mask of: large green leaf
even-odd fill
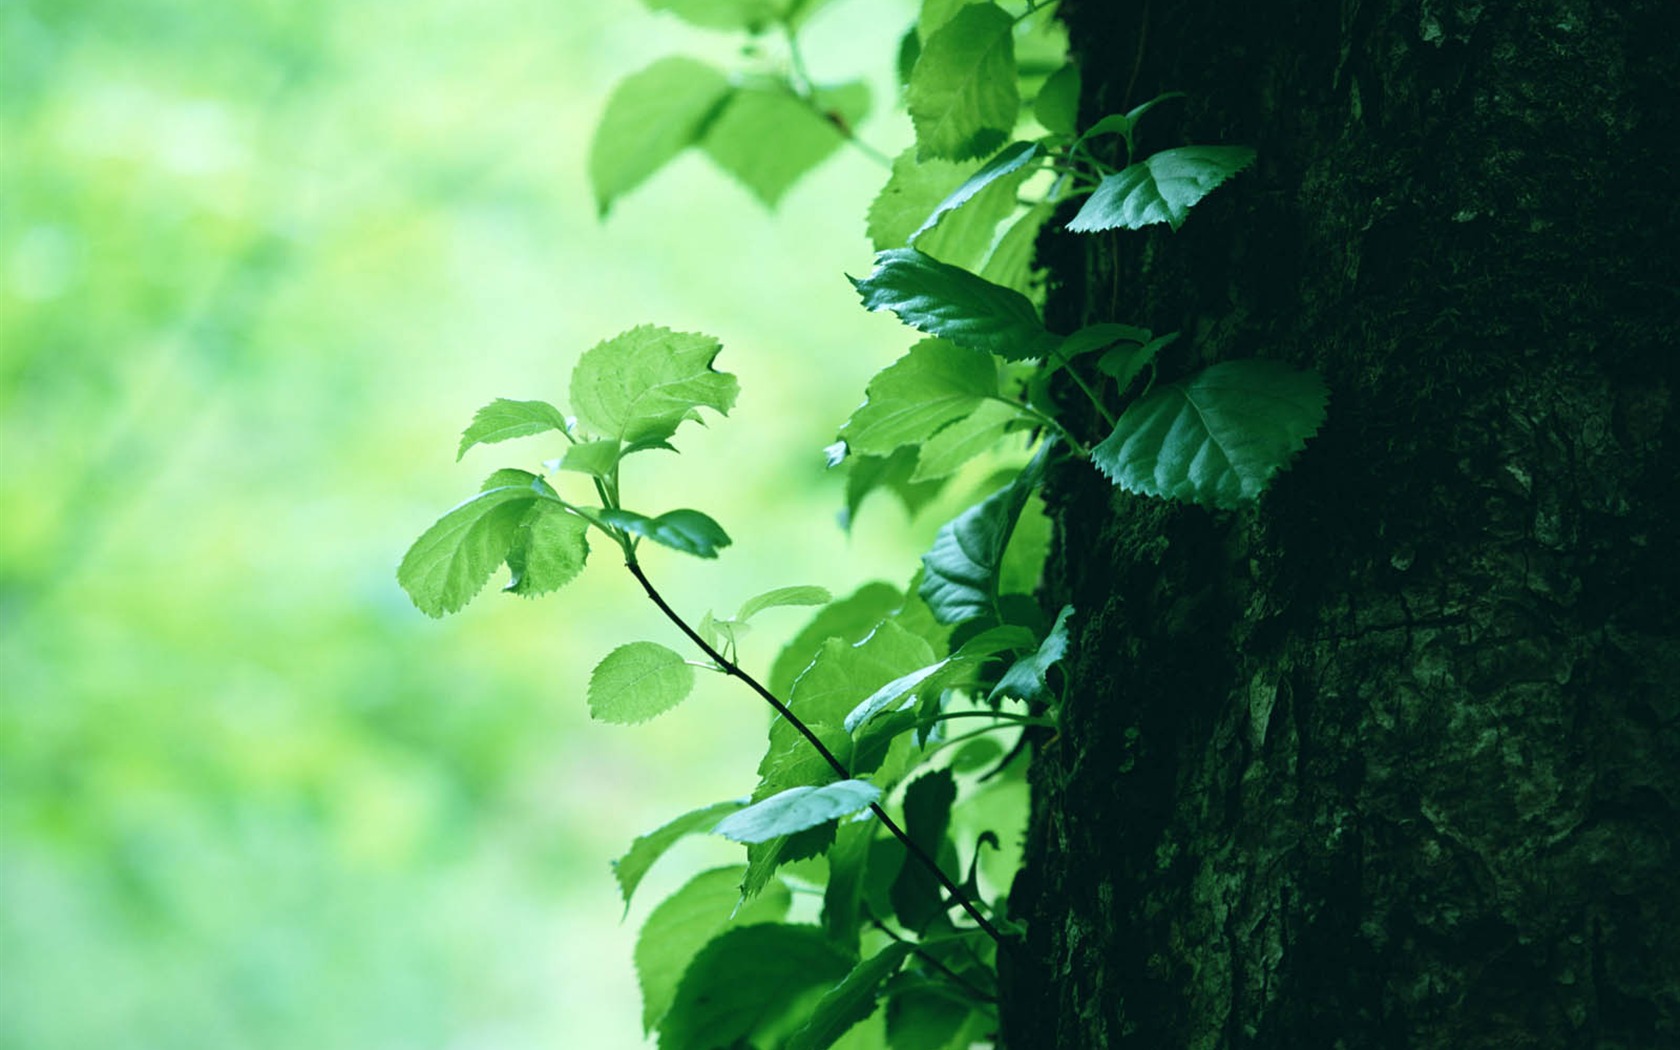
[[[1003,557],[1021,511],[1042,478],[1044,464],[1054,445],[1047,440],[1035,457],[1011,484],[940,528],[932,547],[922,559],[925,573],[919,592],[940,624],[959,624],[974,620],[996,623],[1001,619],[998,603],[998,580]]]
[[[710,125],[701,144],[706,153],[766,205],[773,207],[794,183],[844,144],[845,135],[841,129],[855,127],[869,112],[869,91],[861,81],[817,92],[816,109],[796,96],[787,85],[778,83],[745,86],[735,89]]]
[[[715,833],[741,843],[760,843],[781,836],[786,836],[865,809],[880,798],[880,790],[865,780],[844,780],[820,786],[804,786],[787,789],[724,818],[714,829]]]
[[[642,1019],[644,1033],[651,1032],[667,1013],[681,978],[694,956],[721,931],[732,927],[780,921],[788,911],[791,895],[785,886],[776,885],[750,902],[741,902],[740,885],[745,867],[737,865],[702,872],[658,905],[646,919],[635,945],[634,960],[643,1000]]]
[[[673,844],[690,835],[709,833],[723,817],[742,808],[744,804],[738,800],[715,804],[683,814],[655,830],[636,838],[624,855],[612,862],[615,879],[618,883],[627,911],[633,895],[649,869]]]
[[[1120,487],[1133,492],[1227,509],[1258,498],[1271,479],[1323,424],[1328,393],[1318,376],[1274,361],[1250,360],[1217,364],[1189,378],[1159,388],[1127,407],[1113,433],[1092,450],[1092,461]]]
[[[591,716],[601,721],[618,724],[636,724],[652,718],[675,706],[688,696],[694,685],[693,669],[679,653],[657,643],[642,641],[619,646],[598,664],[591,676],[587,696]]]
[[[905,101],[915,127],[919,158],[965,159],[985,155],[1003,144],[1015,123],[1019,107],[1013,44],[1014,19],[994,3],[966,5],[927,38],[909,81]]]
[[[949,212],[962,207],[988,187],[1012,175],[1024,176],[1028,170],[1025,166],[1037,156],[1038,145],[1031,142],[1015,142],[1002,150],[936,205],[927,218],[907,239],[912,245],[920,236],[929,231]],[[1018,186],[1021,178],[1007,180],[1006,184]]]
[[[735,376],[711,368],[722,347],[714,337],[695,333],[678,333],[662,327],[643,325],[598,344],[581,356],[572,373],[570,391],[572,406],[583,426],[598,437],[616,438],[634,446],[653,444],[668,439],[684,419],[696,418],[698,408],[705,407],[726,415],[739,392]]]
[[[957,206],[932,217],[935,210],[977,173],[973,164],[930,159],[918,162],[912,147],[894,160],[890,179],[873,200],[868,213],[867,232],[876,250],[906,247],[913,238],[918,249],[942,261],[972,270],[982,266],[991,252],[997,226],[1016,211],[1020,184],[1032,172],[1029,166],[998,175]]]
[[[557,502],[539,499],[531,504],[514,537],[506,557],[511,575],[506,591],[523,596],[532,597],[551,592],[567,584],[579,574],[585,565],[589,550],[586,535],[589,525],[587,520],[569,511]]]
[[[631,511],[612,509],[599,512],[598,517],[600,521],[634,535],[644,537],[664,546],[704,558],[715,558],[721,548],[728,546],[733,542],[717,522],[701,512],[689,509],[673,510],[652,518]]]
[[[787,701],[791,710],[805,723],[841,726],[858,702],[896,678],[936,662],[933,650],[925,640],[889,620],[878,625],[865,639],[854,645],[834,637],[826,641],[817,657],[795,683]],[[779,718],[770,728],[770,748],[765,761],[779,753],[808,746],[788,722]]]
[[[683,977],[661,1026],[659,1050],[715,1050],[744,1045],[755,1031],[778,1020],[792,1004],[800,1003],[808,990],[828,987],[842,980],[853,968],[853,958],[829,943],[820,929],[814,926],[763,924],[728,929],[716,937],[695,957]]]
[[[531,484],[498,484],[483,491],[444,514],[417,539],[404,556],[397,573],[399,583],[421,611],[434,618],[460,609],[480,591],[491,575],[506,560],[533,501],[543,497]],[[511,480],[523,472],[499,472],[495,480]]]
[[[991,450],[1013,430],[1017,429],[1028,417],[1012,404],[989,399],[977,407],[971,414],[943,428],[923,442],[918,455],[916,468],[911,477],[911,482],[923,482],[948,477],[975,458]]]
[[[1000,391],[994,358],[936,339],[926,339],[916,344],[906,355],[876,375],[868,384],[865,404],[859,407],[840,431],[850,449],[867,454],[886,454],[903,445],[921,443],[948,424],[968,414]]]
[[[777,697],[788,697],[797,677],[808,668],[823,650],[825,643],[832,638],[850,646],[862,640],[903,604],[903,594],[896,588],[883,582],[873,582],[864,585],[851,595],[828,604],[817,613],[795,638],[784,646],[772,665],[768,686]]]
[[[911,247],[879,252],[873,272],[866,278],[852,281],[868,310],[890,309],[906,324],[972,350],[995,353],[1011,361],[1042,357],[1060,345],[1061,338],[1049,332],[1040,321],[1035,307],[1022,293],[992,283],[968,271],[941,262]]]
[[[521,401],[499,398],[480,409],[462,435],[458,449],[458,461],[473,445],[493,443],[552,430],[567,431],[568,427],[564,415],[552,405],[541,400]]]
[[[589,157],[589,176],[599,212],[603,217],[617,198],[639,185],[685,149],[699,141],[731,90],[725,75],[705,64],[686,57],[667,57],[622,80],[614,90],[594,134]]]
[[[783,1045],[783,1050],[826,1050],[851,1028],[869,1017],[877,1008],[882,985],[900,969],[912,950],[909,944],[895,941],[858,964],[839,985],[829,990],[817,1004],[809,1021],[791,1035]]]
[[[1054,214],[1055,206],[1048,203],[1041,203],[1029,209],[1012,223],[998,239],[980,272],[980,276],[993,283],[1026,294],[1038,295],[1036,286],[1040,283],[1036,278],[1036,245],[1039,232]]]
[[[1166,221],[1175,230],[1182,225],[1191,207],[1231,176],[1248,166],[1256,158],[1254,149],[1237,146],[1189,146],[1158,152],[1103,179],[1066,228],[1075,232],[1093,232],[1115,228],[1135,228]]]

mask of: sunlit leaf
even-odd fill
[[[434,618],[460,609],[481,590],[493,572],[505,561],[532,502],[541,497],[529,484],[497,485],[477,494],[443,515],[415,541],[403,558],[396,576],[417,608]]]
[[[816,926],[761,924],[724,930],[694,957],[678,986],[670,1008],[660,1027],[659,1050],[713,1050],[740,1045],[757,1029],[776,1020],[811,989],[826,988],[842,980],[853,967],[853,959],[830,943]]]
[[[591,718],[617,724],[634,724],[648,720],[680,703],[692,690],[694,682],[693,669],[679,653],[657,643],[642,641],[619,646],[598,664],[591,675],[587,697]]]
[[[776,588],[748,599],[742,604],[735,617],[737,621],[744,623],[759,613],[772,608],[790,606],[813,606],[824,605],[832,601],[832,595],[824,588],[807,585],[799,585]]]
[[[997,446],[999,442],[1027,418],[1022,411],[1011,404],[988,399],[969,415],[941,429],[922,443],[911,482],[920,482],[943,478],[955,472],[972,460]]]
[[[511,575],[506,591],[523,596],[532,597],[558,590],[577,576],[584,567],[589,551],[586,535],[589,525],[587,521],[553,501],[538,500],[533,502],[515,534],[506,558]]]
[[[1046,130],[1059,135],[1074,135],[1077,129],[1078,104],[1081,86],[1081,78],[1078,66],[1071,62],[1064,65],[1047,79],[1033,103],[1033,115]]]
[[[598,477],[609,477],[619,461],[621,452],[620,442],[614,439],[602,439],[579,443],[569,446],[557,465],[558,469],[589,474]]]
[[[729,546],[732,541],[717,522],[701,512],[687,509],[669,511],[654,518],[621,509],[602,510],[597,516],[602,522],[634,535],[643,537],[667,547],[704,558],[715,558],[721,548]]]
[[[994,3],[982,3],[965,6],[926,39],[907,86],[906,102],[916,133],[919,158],[963,159],[982,156],[1002,146],[1015,123],[1019,105],[1013,46],[1014,19]]]
[[[493,443],[553,430],[564,432],[568,429],[564,415],[551,404],[540,400],[520,401],[499,398],[478,410],[473,419],[462,435],[458,449],[458,461],[473,445]]]
[[[850,449],[867,454],[886,454],[903,445],[922,443],[947,424],[968,414],[1000,391],[994,358],[936,339],[926,339],[916,344],[906,355],[877,374],[868,384],[865,404],[859,407],[840,431]]]
[[[865,780],[845,780],[817,787],[807,786],[788,789],[726,817],[713,829],[715,833],[737,842],[758,843],[780,836],[789,835],[867,808],[880,797],[880,790]]]
[[[818,1002],[809,1021],[783,1044],[783,1050],[826,1050],[851,1028],[869,1017],[878,1008],[881,985],[899,970],[913,949],[905,942],[893,942],[856,966],[839,985],[829,990]]]
[[[1038,145],[1031,142],[1016,142],[1002,150],[936,205],[921,225],[909,235],[908,242],[914,244],[918,237],[932,229],[947,213],[968,203],[989,186],[1010,175],[1020,173],[1037,155]]]
[[[818,657],[828,639],[837,639],[848,646],[859,642],[903,604],[903,594],[887,583],[873,582],[864,585],[851,595],[832,602],[819,611],[794,639],[783,648],[772,665],[768,685],[774,695],[788,697],[796,678]]]
[[[775,0],[642,0],[650,10],[669,12],[695,26],[719,30],[743,30],[757,34],[774,23],[782,5]]]
[[[707,154],[767,206],[775,206],[791,186],[845,143],[843,128],[855,127],[868,113],[869,92],[861,81],[818,92],[815,109],[795,95],[786,84],[749,85],[736,88],[708,127],[701,144]]]
[[[674,332],[666,328],[643,325],[598,344],[582,355],[573,370],[570,388],[572,406],[583,426],[598,437],[615,438],[635,446],[661,442],[670,437],[685,419],[696,418],[696,410],[704,406],[725,415],[733,405],[739,388],[734,376],[711,367],[722,346],[709,335]]]
[[[1256,158],[1253,148],[1234,146],[1188,146],[1159,152],[1103,179],[1066,228],[1075,232],[1092,232],[1116,228],[1135,228],[1166,221],[1175,230],[1183,223],[1191,207],[1231,176],[1248,166]]]
[[[855,521],[863,500],[871,493],[879,489],[890,491],[897,496],[908,514],[913,516],[936,497],[942,486],[942,481],[913,482],[909,479],[916,469],[918,449],[913,446],[902,446],[887,456],[855,455],[848,458],[848,474],[845,495],[846,504],[842,522],[848,530]]]
[[[678,841],[690,835],[708,833],[724,817],[742,808],[745,803],[731,800],[692,811],[674,819],[652,832],[637,837],[624,855],[611,863],[627,910],[637,887],[653,864]]]
[[[599,212],[603,217],[616,199],[638,186],[686,148],[698,142],[730,91],[726,76],[706,64],[686,57],[667,57],[624,79],[615,87],[594,134],[589,157],[589,175]]]
[[[958,267],[948,265],[912,248],[888,250],[878,254],[875,268],[867,278],[852,281],[868,310],[891,310],[906,324],[972,350],[996,353],[1011,361],[1042,357],[1059,345],[1062,338],[1049,332],[1040,321],[1035,306],[1021,293],[996,285]]]

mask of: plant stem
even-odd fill
[[[661,612],[728,675],[738,678],[768,703],[806,739],[833,770],[843,779],[852,779],[849,770],[791,709],[754,678],[708,643],[665,601],[633,557],[627,556],[626,566]],[[872,812],[915,858],[935,876],[952,900],[960,906],[995,943],[1002,947],[1012,945],[938,865],[878,803],[870,803]]]

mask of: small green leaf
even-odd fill
[[[808,990],[829,987],[852,970],[853,959],[829,943],[816,926],[761,924],[732,928],[721,933],[694,957],[679,985],[662,1024],[658,1050],[709,1050],[754,1044],[748,1040],[758,1029],[776,1022],[793,1005],[803,1001]]]
[[[646,721],[672,708],[688,696],[694,685],[693,668],[676,652],[655,642],[632,642],[616,648],[598,664],[591,676],[587,696],[591,717],[604,722],[628,725]]]
[[[956,793],[955,783],[950,770],[942,768],[924,774],[909,784],[904,793],[904,829],[912,841],[928,856],[938,858],[943,849]],[[948,908],[938,879],[920,863],[905,863],[889,891],[896,916],[907,928],[920,933]]]
[[[668,1011],[681,978],[694,956],[719,933],[728,928],[782,920],[788,910],[792,894],[782,885],[746,903],[740,900],[740,884],[745,868],[737,865],[702,872],[658,905],[647,918],[636,941],[634,960],[643,1000],[642,1021],[645,1034],[652,1031]]]
[[[1126,408],[1112,434],[1092,450],[1092,462],[1117,485],[1131,492],[1228,509],[1258,498],[1272,478],[1322,425],[1329,392],[1316,375],[1274,361],[1246,360],[1215,365],[1187,379],[1158,388]]]
[[[987,698],[994,704],[1006,697],[1037,702],[1046,698],[1046,672],[1064,657],[1068,646],[1067,622],[1074,609],[1068,604],[1062,608],[1053,627],[1036,652],[1015,662],[999,681]]]
[[[1045,329],[1033,304],[1019,292],[996,285],[960,268],[946,264],[910,247],[878,253],[875,270],[866,279],[852,281],[868,310],[890,309],[906,324],[972,350],[996,353],[1012,361],[1043,357],[1060,345],[1062,339]]]
[[[828,876],[823,895],[822,924],[831,939],[855,955],[860,945],[860,908],[862,889],[862,879],[872,837],[879,826],[877,822],[849,821],[837,826],[835,842],[827,854]]]
[[[1078,104],[1081,86],[1081,76],[1077,65],[1070,62],[1051,75],[1040,90],[1033,104],[1034,116],[1045,129],[1056,135],[1075,135],[1077,128]]]
[[[1120,227],[1135,229],[1153,223],[1168,222],[1175,231],[1182,225],[1191,207],[1231,176],[1246,168],[1255,159],[1255,151],[1249,147],[1225,146],[1191,146],[1162,151],[1104,178],[1066,228],[1075,232],[1093,232]]]
[[[878,624],[900,608],[903,603],[903,594],[891,585],[881,582],[865,584],[852,594],[829,604],[819,611],[794,639],[784,646],[772,665],[768,685],[773,694],[783,698],[789,695],[797,677],[806,670],[823,650],[824,643],[833,638],[851,646],[868,636]]]
[[[1136,126],[1143,116],[1157,105],[1169,100],[1186,97],[1183,92],[1169,92],[1146,101],[1125,114],[1111,114],[1100,119],[1078,137],[1077,144],[1107,134],[1118,134],[1124,138],[1128,155],[1134,148],[1134,134]]]
[[[817,92],[815,109],[782,83],[736,88],[710,125],[701,146],[721,168],[737,179],[765,205],[773,208],[792,185],[843,145],[847,136],[841,128],[852,128],[867,115],[870,100],[867,86],[860,81]]]
[[[912,950],[910,945],[895,941],[857,965],[840,984],[828,991],[817,1004],[809,1021],[783,1044],[783,1050],[826,1050],[851,1028],[865,1020],[877,1009],[881,986],[900,969]]]
[[[1001,619],[998,603],[999,569],[1011,535],[1028,498],[1037,487],[1053,443],[1048,440],[1012,484],[964,512],[939,530],[931,550],[922,558],[925,574],[919,592],[940,624],[959,624],[974,620],[996,623]]]
[[[499,398],[478,410],[473,419],[462,435],[458,449],[458,461],[473,445],[493,443],[553,430],[567,432],[568,426],[564,415],[552,405],[543,401],[519,401]]]
[[[569,446],[557,465],[558,469],[583,473],[602,478],[610,476],[617,466],[621,455],[621,446],[618,440],[610,438],[579,443]]]
[[[750,598],[742,604],[735,617],[736,621],[744,623],[759,613],[772,608],[788,606],[819,606],[829,604],[833,596],[825,589],[817,586],[803,585],[777,588]]]
[[[742,808],[744,803],[737,801],[729,801],[694,810],[670,821],[654,831],[636,838],[623,856],[613,861],[612,865],[627,911],[635,891],[651,866],[678,841],[689,835],[707,833],[725,816]]]
[[[884,709],[911,697],[918,691],[918,687],[937,688],[936,684],[922,685],[945,669],[952,662],[949,657],[935,663],[919,668],[889,682],[878,689],[847,714],[843,724],[846,732],[853,733],[862,724]]]
[[[773,24],[778,17],[780,4],[772,0],[642,0],[650,10],[669,12],[694,26],[717,30],[741,30],[756,34]]]
[[[796,787],[781,792],[725,818],[713,829],[715,833],[737,842],[758,843],[804,830],[867,808],[880,798],[880,790],[864,780],[844,780],[818,787]]]
[[[686,57],[667,57],[622,80],[613,90],[594,135],[589,158],[590,179],[600,215],[605,216],[614,201],[646,180],[686,148],[698,142],[731,90],[723,74],[703,63]]]
[[[1020,172],[1037,156],[1038,145],[1031,142],[1015,142],[1002,150],[940,202],[917,229],[908,236],[908,243],[914,244],[918,237],[932,229],[946,213],[963,206],[989,186],[1006,176]]]
[[[734,375],[715,371],[711,366],[722,346],[707,334],[677,333],[662,327],[643,325],[597,345],[582,355],[572,373],[570,391],[573,407],[583,426],[598,437],[615,438],[637,447],[656,445],[671,437],[684,419],[697,418],[696,411],[703,406],[726,415],[737,397],[738,385]]]
[[[867,454],[886,454],[905,444],[920,444],[948,424],[969,414],[1000,390],[995,359],[935,338],[918,342],[906,355],[876,375],[868,384],[865,404],[859,407],[840,431],[850,450]]]
[[[1014,19],[993,2],[967,5],[927,38],[911,75],[905,99],[916,133],[919,158],[965,159],[984,155],[1002,145],[1016,121],[1019,103],[1013,44]]]
[[[652,518],[633,512],[620,509],[602,510],[597,517],[604,523],[634,535],[641,536],[667,547],[704,558],[715,558],[721,548],[728,546],[733,542],[717,522],[701,512],[687,509],[673,510]]]
[[[506,557],[512,575],[506,591],[531,598],[559,589],[577,576],[585,565],[589,551],[586,535],[589,525],[587,520],[567,510],[557,502],[537,499],[530,507],[516,534]]]
[[[1027,419],[1023,412],[1010,404],[999,401],[988,400],[976,408],[970,415],[943,428],[922,443],[911,482],[921,482],[948,477],[975,458],[994,448],[1001,439]]]
[[[495,485],[449,510],[419,537],[404,556],[397,573],[399,583],[421,611],[434,618],[459,610],[481,590],[491,575],[507,557],[532,502],[541,497],[529,484]]]

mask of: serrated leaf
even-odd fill
[[[940,528],[933,545],[922,561],[925,573],[919,592],[940,624],[959,624],[974,620],[995,623],[1001,619],[998,603],[998,584],[1001,561],[1023,507],[1041,479],[1045,462],[1054,444],[1048,440],[1014,482]]]
[[[845,493],[846,504],[842,518],[842,525],[849,530],[855,521],[862,502],[873,491],[884,489],[896,494],[908,514],[912,517],[935,498],[943,485],[943,481],[911,482],[910,478],[916,468],[918,450],[913,446],[903,446],[887,456],[857,455],[848,458],[849,467]]]
[[[851,450],[867,454],[887,454],[904,445],[922,443],[950,422],[964,417],[1000,391],[995,360],[936,338],[918,342],[906,355],[871,378],[866,390],[866,399],[842,428],[841,435]]]
[[[630,534],[643,537],[670,548],[704,558],[715,558],[721,548],[729,546],[733,542],[717,522],[701,512],[688,509],[672,510],[654,518],[621,509],[602,510],[597,516],[602,523],[621,529]]]
[[[1091,451],[1093,464],[1126,491],[1229,509],[1258,498],[1272,478],[1322,425],[1329,393],[1318,376],[1274,361],[1249,360],[1217,364],[1187,379],[1157,388],[1125,409],[1113,433]]]
[[[772,665],[768,685],[772,693],[780,697],[788,697],[797,677],[811,665],[831,637],[851,646],[867,637],[876,627],[903,604],[903,594],[891,585],[881,582],[873,582],[864,585],[851,595],[828,604],[783,648]]]
[[[680,654],[658,643],[642,641],[619,646],[598,664],[591,675],[587,697],[591,717],[604,722],[627,725],[646,721],[674,707],[689,695],[694,685],[693,669]]]
[[[1068,644],[1067,622],[1074,609],[1068,604],[1062,608],[1052,629],[1035,652],[1016,661],[1003,676],[987,698],[994,703],[1006,698],[1011,698],[1029,701],[1037,701],[1045,699],[1047,671],[1065,656]]]
[[[806,786],[787,789],[724,818],[714,829],[715,833],[737,842],[758,843],[781,836],[786,836],[865,809],[880,798],[880,790],[865,780],[844,780],[818,787]]]
[[[821,754],[802,737],[785,748],[770,748],[758,764],[760,780],[749,801],[756,803],[794,787],[819,787],[842,779]],[[843,729],[826,722],[806,723],[808,727],[843,766],[848,764],[852,756],[852,741]]]
[[[966,417],[943,428],[923,442],[917,458],[917,466],[911,477],[911,482],[924,482],[949,476],[975,458],[991,450],[1003,438],[1027,418],[1021,410],[1001,401],[985,401]]]
[[[776,21],[781,5],[773,0],[642,0],[650,10],[668,12],[695,26],[718,30],[739,30],[755,33],[761,32]]]
[[[659,1050],[711,1050],[739,1045],[760,1028],[775,1021],[793,1004],[801,1001],[808,990],[826,987],[843,979],[852,968],[852,958],[830,944],[818,927],[762,923],[725,930],[700,951],[686,970],[660,1029]]]
[[[737,865],[701,872],[656,907],[647,918],[635,942],[634,961],[643,1000],[642,1021],[645,1034],[651,1032],[669,1010],[681,977],[695,955],[718,934],[728,928],[782,920],[787,912],[792,897],[784,885],[749,902],[741,902],[739,888],[745,866]]]
[[[1251,164],[1256,151],[1244,146],[1189,146],[1158,152],[1103,179],[1066,228],[1075,232],[1093,232],[1116,228],[1134,228],[1165,221],[1175,230],[1182,225],[1191,207],[1231,176]]]
[[[572,406],[583,426],[595,435],[624,441],[634,448],[658,445],[673,435],[680,424],[704,406],[726,415],[737,397],[738,385],[734,376],[711,367],[722,346],[714,337],[696,333],[678,333],[662,327],[643,325],[600,343],[582,355],[572,373],[570,391]]]
[[[906,104],[915,128],[919,158],[965,159],[982,156],[1002,145],[1016,121],[1019,103],[1013,44],[1014,18],[993,3],[966,5],[926,39],[906,90]]]
[[[912,147],[894,160],[891,177],[870,205],[867,232],[875,249],[884,250],[906,246],[914,233],[918,249],[939,260],[973,270],[983,264],[991,251],[997,226],[1016,211],[1019,186],[1032,171],[1025,167],[992,180],[958,209],[944,213],[936,222],[928,218],[934,210],[973,174],[973,164],[935,160],[917,161]],[[925,224],[932,228],[919,230]]]
[[[828,604],[832,599],[831,593],[822,587],[807,585],[776,588],[750,598],[743,602],[734,619],[744,623],[759,613],[772,608],[788,606],[818,606]]]
[[[722,169],[737,179],[765,205],[773,208],[791,186],[845,143],[843,128],[855,127],[868,113],[869,103],[868,87],[859,81],[818,92],[815,100],[820,112],[796,96],[785,83],[736,88],[708,128],[701,147]]]
[[[589,525],[587,520],[567,510],[557,502],[537,499],[530,507],[516,532],[506,558],[512,576],[505,590],[522,596],[533,597],[559,589],[577,576],[585,565],[589,551],[586,535]]]
[[[398,581],[418,609],[435,618],[459,610],[481,590],[493,572],[505,561],[531,503],[541,497],[529,484],[503,484],[490,487],[445,513],[415,541],[403,558],[397,573]]]
[[[552,405],[541,400],[521,401],[498,398],[478,411],[462,435],[458,449],[458,461],[473,445],[493,443],[553,430],[566,432],[568,428],[564,415]]]
[[[679,840],[690,835],[708,833],[724,817],[742,808],[745,803],[729,800],[689,812],[670,821],[653,831],[636,838],[624,855],[611,863],[627,911],[636,889],[654,863]]]
[[[1033,104],[1034,116],[1046,130],[1058,135],[1075,135],[1077,128],[1078,105],[1081,86],[1081,76],[1077,65],[1071,62],[1064,65],[1049,77],[1039,92]]]
[[[592,140],[589,162],[590,179],[600,216],[605,216],[614,201],[646,180],[685,149],[698,142],[730,91],[726,76],[706,64],[686,57],[667,57],[622,80],[613,90]]]
[[[941,262],[911,247],[880,252],[870,277],[852,281],[868,310],[890,309],[907,325],[969,349],[998,354],[1011,361],[1042,357],[1059,346],[1062,338],[1049,332],[1039,320],[1036,308],[1023,294],[991,283],[966,270]]]
[[[621,456],[621,445],[617,439],[603,439],[572,444],[556,465],[557,469],[583,473],[602,478],[608,477],[617,466]]]
[[[913,245],[918,238],[935,227],[947,213],[968,203],[989,186],[1009,176],[1018,174],[1024,177],[1026,165],[1037,156],[1038,146],[1032,142],[1015,142],[1001,150],[977,171],[937,204],[920,226],[909,235],[907,242]]]
[[[905,942],[893,942],[858,964],[839,985],[829,990],[817,1004],[808,1022],[793,1033],[783,1045],[783,1050],[826,1050],[851,1028],[871,1016],[877,1008],[882,984],[899,970],[913,949]]]
[[[954,780],[949,769],[942,768],[924,774],[909,784],[904,793],[904,831],[926,856],[938,858],[943,848],[956,792]],[[920,863],[905,863],[893,883],[889,894],[896,914],[904,927],[919,933],[945,912],[947,906],[939,880]]]

